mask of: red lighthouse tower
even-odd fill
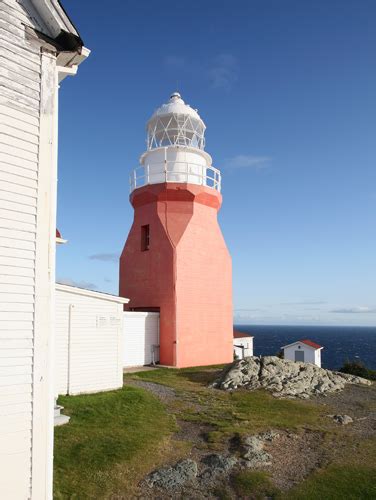
[[[204,139],[205,125],[198,113],[183,101],[178,93],[173,93],[166,104],[157,109],[147,124],[147,150],[140,158],[140,167],[132,172],[130,201],[134,209],[134,220],[120,259],[120,295],[131,298],[127,307],[133,311],[160,311],[160,364],[182,367],[215,364],[230,362],[233,358],[232,280],[231,259],[217,220],[217,213],[222,203],[220,171],[213,167],[211,157],[204,149]]]

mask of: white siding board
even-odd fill
[[[7,59],[2,57],[0,61],[3,75],[7,80],[17,80],[18,83],[23,85],[28,88],[32,89],[33,91],[37,92],[37,96],[39,99],[40,87],[38,82],[38,78],[39,72],[33,71],[26,68],[20,68],[20,66]]]
[[[56,375],[56,392],[60,394],[71,394],[88,393],[114,389],[122,387],[122,359],[121,346],[122,324],[122,304],[109,301],[107,296],[103,294],[103,298],[85,296],[57,290],[56,295],[56,350],[57,354]],[[98,317],[104,318],[108,324],[104,327],[98,324]],[[70,369],[68,374],[68,365]]]
[[[4,304],[9,303],[34,303],[34,295],[30,294],[21,294],[11,293],[13,294],[5,293],[1,293],[0,291],[0,302]]]
[[[16,312],[12,311],[11,313],[8,311],[1,311],[0,309],[0,328],[3,321],[7,322],[12,321],[32,321],[34,316],[33,317],[33,313],[27,312]]]
[[[5,37],[0,35],[0,59],[4,58],[17,63],[22,70],[24,68],[32,71],[36,73],[40,73],[40,60],[32,54],[30,57],[30,52],[26,51],[21,51],[18,47],[14,46],[10,43],[8,43]]]
[[[1,10],[10,14],[13,18],[17,20],[20,26],[23,24],[40,29],[42,29],[42,24],[35,11],[29,1],[22,0],[22,4],[24,4],[27,9],[23,8],[19,1],[2,0],[2,4]]]
[[[2,280],[0,275],[0,293],[15,294],[21,293],[25,294],[34,295],[34,287],[29,285],[22,285],[11,283],[2,283]],[[0,250],[1,252],[1,248],[0,246]]]
[[[146,365],[152,363],[152,346],[159,346],[159,313],[145,312],[124,312],[123,335],[123,366],[126,367]],[[156,348],[154,362],[159,361],[159,349]]]
[[[22,267],[22,268],[14,266],[0,265],[0,275],[12,276],[29,277],[33,278],[34,276],[34,270],[29,268]],[[2,263],[2,259],[0,259],[0,264]]]
[[[36,207],[31,205],[28,205],[7,200],[0,199],[0,209],[4,209],[35,216],[36,214]]]
[[[39,91],[32,88],[22,83],[22,77],[17,77],[17,81],[14,80],[14,76],[8,74],[8,70],[5,75],[0,76],[0,87],[4,87],[13,91],[17,95],[30,99],[31,100],[27,102],[31,102],[33,107],[38,107],[39,101]]]
[[[36,180],[34,175],[32,174],[31,178],[30,178],[25,175],[19,176],[21,175],[11,174],[11,173],[0,170],[0,182],[2,181],[11,183],[16,185],[33,189],[36,191],[37,185],[37,180]],[[0,140],[0,147],[5,144]]]
[[[31,116],[23,111],[11,108],[7,105],[0,101],[0,116],[7,117],[6,124],[14,127],[24,129],[33,133],[39,134],[39,121],[38,117]],[[34,71],[36,80],[38,81],[40,77],[40,73]],[[3,61],[0,56],[0,63],[4,62]]]
[[[28,348],[32,350],[33,346],[32,337],[28,338],[24,338],[20,337],[21,338],[8,338],[2,339],[2,349]]]
[[[19,193],[15,192],[17,191],[23,190],[23,187],[20,188],[16,185],[13,189],[14,192],[9,191],[10,183],[0,182],[1,189],[0,187],[0,199],[18,203],[23,205],[27,205],[32,207],[36,207],[36,190],[34,190],[34,195]]]
[[[23,149],[29,150],[34,152],[38,152],[39,139],[37,134],[25,131],[25,125],[20,121],[19,126],[3,125],[0,124],[0,134],[4,134],[6,136],[12,137],[23,142],[24,146]]]

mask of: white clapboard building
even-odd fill
[[[323,347],[312,341],[308,339],[303,339],[305,340],[300,340],[282,347],[283,354],[285,359],[298,362],[302,362],[311,363],[321,367],[321,351]]]
[[[108,294],[65,285],[56,284],[56,360],[55,364],[56,376],[56,395],[90,393],[121,388],[123,383],[123,353],[124,345],[123,334],[124,304],[129,303],[128,299]]]
[[[85,49],[79,35],[59,2],[55,0],[0,0],[0,498],[5,500],[22,499],[44,500],[52,497],[53,425],[54,390],[53,379],[53,334],[54,312],[57,151],[57,126],[58,84],[65,76],[75,74],[78,65],[87,57],[89,51]]]
[[[238,359],[242,359],[246,357],[253,356],[253,341],[254,337],[245,332],[237,331],[239,330],[233,330],[233,340],[234,356]]]

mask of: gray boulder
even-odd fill
[[[286,360],[273,356],[249,357],[236,361],[224,370],[220,377],[214,382],[213,386],[225,390],[232,390],[243,387],[249,390],[262,388],[268,390],[276,397],[301,398],[308,398],[313,395],[321,395],[343,390],[346,384],[356,384],[371,385],[370,381],[360,377],[324,369],[312,364]]]
[[[353,422],[353,418],[347,415],[329,415],[335,422],[341,425],[346,425]]]
[[[146,485],[150,487],[150,488],[157,487],[169,490],[179,487],[195,479],[198,472],[198,467],[196,462],[190,459],[186,459],[178,462],[175,466],[160,469],[148,475],[145,481]]]
[[[243,450],[242,457],[245,461],[244,466],[251,468],[261,466],[271,465],[271,455],[264,451],[264,440],[267,440],[261,435],[257,436],[249,436],[243,439]],[[270,436],[267,437],[270,438]]]

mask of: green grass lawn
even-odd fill
[[[301,401],[277,399],[264,391],[252,391],[240,390],[232,392],[226,392],[208,388],[208,384],[216,378],[220,370],[214,367],[202,367],[177,370],[173,369],[161,369],[129,375],[130,378],[158,383],[174,388],[182,395],[187,405],[179,404],[176,411],[181,419],[211,425],[213,429],[213,436],[226,438],[230,434],[236,433],[241,434],[258,432],[272,428],[291,429],[297,429],[301,427],[308,427],[312,429],[322,428],[328,422],[322,418],[321,412],[316,405]]]
[[[128,387],[120,390],[90,395],[59,397],[59,403],[65,407],[64,413],[72,415],[69,424],[55,429],[54,474],[54,498],[75,499],[104,498],[119,491],[123,494],[127,492],[131,493],[132,489],[148,470],[159,463],[167,455],[174,453],[170,448],[169,437],[177,428],[173,418],[167,414],[162,404],[147,392],[141,389]]]
[[[145,389],[128,386],[120,390],[90,395],[59,398],[59,403],[65,407],[64,413],[71,415],[70,424],[55,429],[55,486],[54,495],[56,499],[74,499],[137,498],[137,484],[148,472],[164,463],[176,461],[189,453],[191,442],[174,440],[174,433],[178,428],[177,421],[183,420],[199,425],[206,424],[208,453],[212,449],[221,449],[229,438],[245,434],[254,434],[267,429],[289,429],[298,432],[304,429],[319,430],[325,437],[325,446],[334,448],[339,440],[347,440],[349,452],[344,455],[334,453],[331,465],[314,473],[299,485],[286,493],[279,492],[273,485],[267,473],[249,470],[241,471],[232,477],[227,490],[218,491],[218,498],[226,499],[233,491],[241,498],[271,498],[291,500],[299,499],[318,500],[376,499],[375,483],[376,471],[376,439],[366,439],[355,442],[352,436],[325,417],[327,410],[319,405],[303,401],[277,399],[262,391],[249,392],[245,391],[226,392],[207,388],[209,383],[217,376],[220,368],[203,367],[191,369],[161,369],[126,375],[130,379],[154,382],[174,388],[177,393],[177,398],[164,404]]]

